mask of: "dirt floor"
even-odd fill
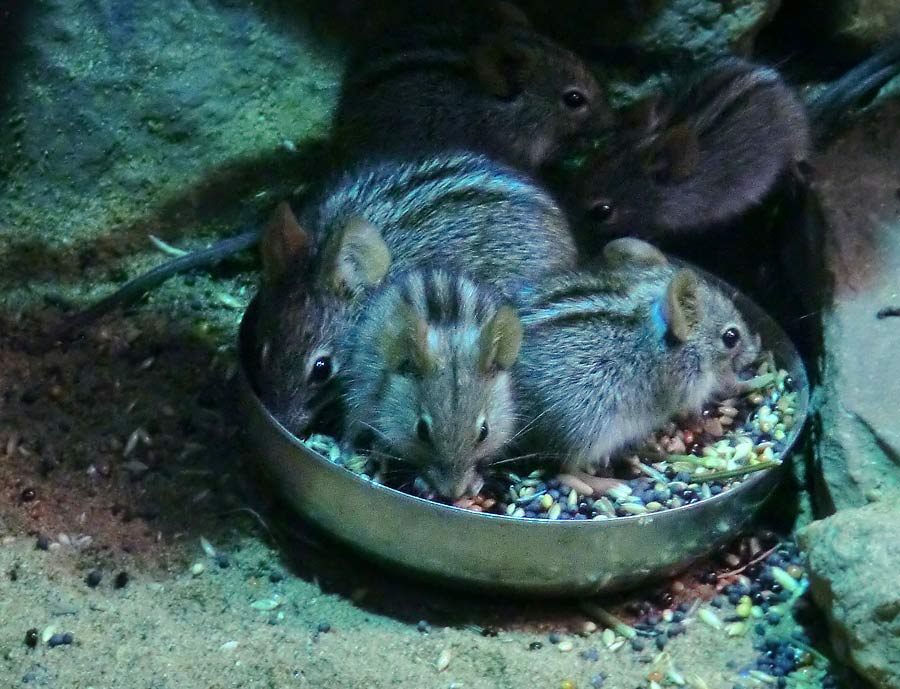
[[[688,617],[686,632],[668,641],[663,655],[648,637],[645,650],[609,649],[577,603],[487,599],[418,584],[374,566],[311,532],[273,499],[269,487],[254,483],[254,459],[243,449],[239,421],[231,414],[229,377],[234,373],[233,339],[242,301],[250,294],[253,276],[225,272],[212,277],[205,274],[174,280],[131,316],[117,315],[69,345],[42,351],[46,332],[58,321],[59,307],[40,303],[20,312],[7,307],[0,332],[0,376],[3,404],[0,428],[0,567],[3,594],[0,598],[0,674],[10,686],[85,687],[464,687],[468,688],[551,687],[643,687],[671,665],[694,687],[729,688],[740,685],[756,655],[753,632],[730,639],[701,621],[695,609]],[[657,611],[715,593],[712,585],[697,586],[697,575],[736,563],[718,555],[683,579],[603,602],[631,622],[645,599]],[[51,647],[50,636],[69,632],[74,643]],[[29,629],[37,630],[36,649],[25,643]],[[551,631],[573,644],[551,643]],[[449,665],[441,671],[437,662],[449,652]]]

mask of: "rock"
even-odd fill
[[[19,31],[9,33],[11,43],[2,45],[0,108],[4,120],[0,132],[0,179],[0,230],[12,245],[0,282],[8,280],[11,289],[19,289],[25,281],[44,278],[61,283],[60,272],[80,277],[84,270],[71,244],[100,236],[131,237],[131,250],[147,248],[146,233],[160,231],[170,240],[217,215],[234,217],[234,207],[261,188],[282,194],[276,182],[289,188],[304,180],[285,180],[284,170],[298,159],[280,146],[286,139],[296,143],[325,134],[343,61],[319,39],[300,9],[234,2],[155,0],[137,3],[121,0],[49,0],[29,6]],[[43,257],[46,270],[37,269],[37,257]]]
[[[780,0],[744,0],[737,2],[727,2],[712,0],[669,0],[660,12],[641,31],[634,42],[636,46],[650,53],[701,60],[731,52],[748,55],[758,31],[770,21],[780,5]]]
[[[900,506],[883,503],[843,511],[827,519],[815,522],[798,533],[799,543],[807,555],[812,597],[816,604],[825,611],[828,618],[835,650],[878,689],[900,689],[900,586],[897,581],[900,568]]]
[[[813,161],[816,182],[814,188],[820,199],[823,222],[822,235],[809,243],[819,250],[820,279],[809,281],[827,292],[820,306],[823,332],[818,411],[815,420],[814,475],[816,504],[821,514],[882,500],[900,501],[900,419],[896,412],[900,391],[900,359],[897,355],[897,344],[900,340],[900,317],[878,317],[884,308],[900,307],[900,166],[900,103],[893,102],[861,121]]]
[[[870,45],[880,44],[896,35],[897,28],[900,24],[900,4],[894,0],[838,0],[834,9],[836,20],[836,30],[839,35],[863,44]]]

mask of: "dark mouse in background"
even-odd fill
[[[775,70],[735,58],[721,60],[698,73],[667,97],[652,99],[639,105],[626,117],[611,149],[592,154],[575,173],[570,209],[583,240],[595,250],[604,239],[627,235],[659,238],[699,231],[733,220],[763,201],[784,177],[799,172],[814,146],[822,142],[859,101],[873,94],[900,70],[900,41],[894,42],[844,75],[806,104]]]
[[[372,44],[364,46],[348,64],[334,118],[334,140],[340,159],[414,153],[459,148],[488,154],[519,169],[534,172],[562,156],[570,142],[608,127],[612,121],[604,93],[586,64],[572,52],[535,31],[521,12],[508,3],[490,2],[477,9],[458,3],[459,13],[448,18],[386,26]]]

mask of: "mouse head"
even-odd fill
[[[411,463],[438,495],[452,499],[478,492],[483,484],[482,471],[499,454],[513,435],[515,422],[511,384],[508,371],[518,356],[523,330],[514,309],[465,278],[436,270],[426,275],[412,274],[405,297],[394,301],[378,344],[388,376],[381,407],[374,421],[389,444],[405,460]]]
[[[329,241],[318,256],[312,238],[300,225],[288,205],[282,202],[265,229],[261,241],[263,275],[256,328],[258,384],[262,400],[287,429],[299,436],[305,435],[317,412],[336,397],[335,376],[343,364],[343,354],[335,347],[352,319],[359,293],[378,284],[387,272],[390,259],[387,248],[376,229],[364,221],[353,219]]]
[[[737,394],[741,389],[741,376],[761,355],[761,341],[759,335],[752,332],[734,302],[735,295],[699,275],[695,271],[670,264],[664,254],[645,242],[632,238],[625,238],[608,243],[604,250],[604,257],[610,267],[640,273],[640,282],[651,292],[649,314],[656,336],[663,340],[669,354],[669,374],[675,385],[686,392],[687,408],[698,409],[713,396]]]
[[[611,115],[605,97],[596,79],[584,63],[573,53],[532,31],[518,27],[511,27],[488,35],[472,51],[470,62],[476,81],[483,91],[496,99],[491,114],[500,136],[507,138],[513,137],[522,159],[534,169],[558,157],[569,142],[607,128],[611,122]]]
[[[697,133],[683,123],[662,128],[659,100],[652,98],[642,102],[621,116],[619,128],[609,144],[588,157],[581,167],[576,185],[575,211],[588,231],[603,236],[654,236],[665,221],[657,215],[661,204],[673,187],[690,179],[698,169],[700,162],[700,142]]]

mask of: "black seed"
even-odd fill
[[[50,540],[46,535],[40,534],[37,539],[36,544],[36,548],[45,551],[49,549]]]
[[[230,559],[226,554],[222,553],[217,553],[214,559],[218,566],[222,569],[228,568],[230,565]]]
[[[323,621],[318,624],[317,629],[318,633],[327,633],[331,631],[331,627],[330,623],[326,621]]]
[[[62,636],[62,643],[65,645],[71,645],[74,641],[74,635],[70,632],[65,632]]]
[[[660,635],[655,638],[655,644],[659,650],[663,650],[665,648],[667,641],[667,637],[664,635]]]
[[[645,647],[644,641],[639,637],[633,637],[630,642],[633,650],[639,652],[643,651]]]
[[[26,631],[24,639],[24,643],[30,648],[35,648],[37,645],[39,637],[38,631],[36,628],[32,628]]]
[[[481,635],[485,637],[494,637],[498,636],[498,630],[494,627],[490,626],[486,626],[481,629]]]
[[[85,582],[90,588],[94,588],[98,586],[102,579],[102,573],[98,570],[91,570],[85,578]]]
[[[417,630],[421,633],[430,633],[431,628],[428,622],[424,620],[420,620],[416,626]]]
[[[269,573],[269,581],[272,583],[278,583],[280,582],[285,578],[282,572],[274,570]]]
[[[543,643],[539,641],[531,641],[528,646],[528,650],[532,651],[539,650],[543,647]]]
[[[35,499],[37,496],[36,492],[34,488],[29,487],[24,489],[20,494],[20,500],[23,502],[29,502]]]
[[[59,633],[54,633],[48,641],[48,646],[52,648],[64,644],[64,635]]]
[[[555,644],[559,643],[562,639],[562,635],[555,631],[549,634],[548,639],[550,643]]]
[[[116,576],[114,580],[114,588],[119,589],[124,588],[128,584],[129,580],[129,574],[125,571],[120,571]]]

